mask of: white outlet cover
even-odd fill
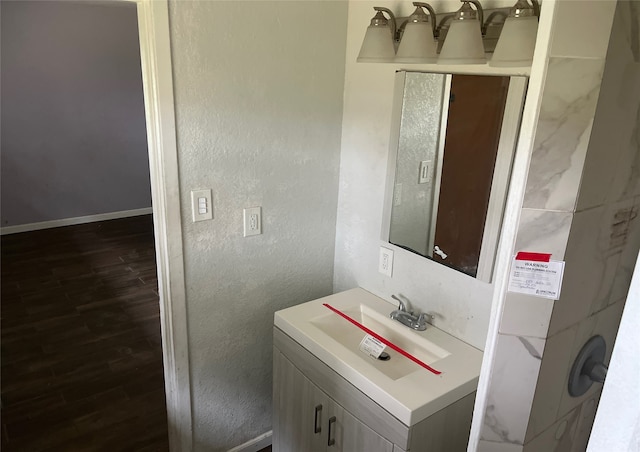
[[[389,277],[392,277],[393,265],[393,254],[394,254],[393,250],[385,247],[380,247],[379,262],[379,272]]]
[[[262,222],[261,207],[252,207],[243,209],[243,223],[244,237],[262,234]]]

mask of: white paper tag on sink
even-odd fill
[[[361,351],[377,360],[384,350],[386,346],[381,341],[370,335],[366,335],[361,342],[359,348]]]

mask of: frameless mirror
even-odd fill
[[[396,74],[395,100],[388,175],[383,238],[391,243],[482,280],[491,281],[494,262],[527,81],[526,77],[477,75],[439,74],[401,71]]]

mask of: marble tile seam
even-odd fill
[[[634,200],[634,204],[640,202],[640,194],[633,193],[626,196],[623,196],[616,200],[610,199],[605,199],[596,205],[589,205],[582,208],[578,208],[571,213],[580,213],[599,208],[612,206],[632,200]],[[531,210],[547,210],[545,209],[537,209],[531,208]]]
[[[555,331],[551,334],[546,337],[546,340],[550,340],[549,339],[561,334],[566,331],[576,326],[585,320],[591,317],[597,313],[593,313],[583,317],[575,319],[575,321],[569,325],[568,325],[557,331]]]
[[[595,56],[587,56],[583,55],[581,56],[565,55],[559,54],[557,55],[549,55],[548,57],[548,61],[555,59],[562,59],[583,60],[598,60],[605,61],[607,57]]]
[[[565,414],[563,415],[556,414],[555,418],[552,424],[548,427],[525,441],[524,444],[525,447],[548,434],[551,430],[558,430],[558,425],[563,419],[579,414],[582,407],[580,404],[578,407],[574,408]],[[568,432],[572,441],[577,433],[575,427],[572,432],[569,428]]]
[[[572,213],[570,214],[576,213],[576,209],[570,210],[554,209],[550,209],[535,207],[527,207],[523,206],[522,205],[521,210],[535,211],[546,212],[567,213]],[[586,209],[584,210],[588,210],[590,209]]]
[[[558,335],[588,319],[600,315],[604,311],[610,308],[616,304],[621,302],[624,303],[626,299],[626,295],[625,297],[619,299],[606,305],[597,311],[592,312],[587,315],[580,318],[574,319],[574,322],[569,325],[564,327],[558,331],[554,331],[553,334],[549,335],[545,338],[547,340]]]
[[[518,338],[527,351],[534,357],[536,357],[531,353],[532,349],[528,346],[529,344],[528,339],[546,341],[550,336],[545,337],[541,337],[510,332],[504,333],[499,331],[499,335],[504,336],[514,337]]]

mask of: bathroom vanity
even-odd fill
[[[325,450],[351,452],[462,451],[466,449],[482,355],[480,351],[432,326],[421,332],[415,331],[387,317],[396,306],[362,289],[358,288],[289,308],[275,314],[274,342],[273,447],[275,451],[308,452]],[[363,353],[359,348],[360,341],[368,334],[324,305],[327,303],[440,373],[430,371],[388,346],[386,350],[390,357],[387,361],[377,360]]]

